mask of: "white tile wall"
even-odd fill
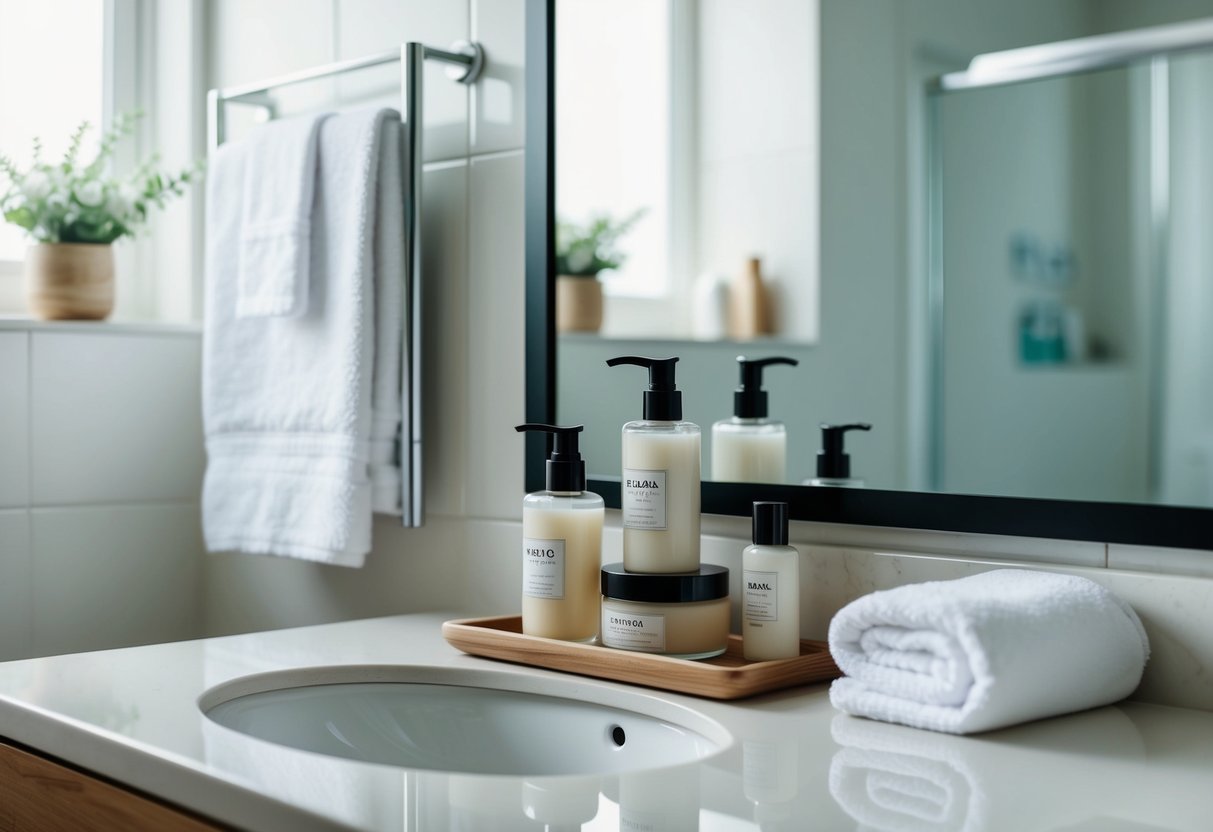
[[[198,527],[198,496],[203,462],[199,396],[200,376],[200,334],[188,329],[100,324],[10,324],[0,339],[0,492],[7,507],[0,503],[0,660],[50,653],[195,637],[200,633],[200,584],[202,549]]]
[[[1108,568],[1177,575],[1184,575],[1213,578],[1213,552],[1198,550],[1163,548],[1122,544],[1108,544],[1107,549],[1107,564]]]
[[[36,332],[31,341],[32,403],[32,498],[34,505],[56,505],[197,499],[205,460],[201,438],[200,341],[196,334],[154,336],[150,335],[55,333]]]
[[[480,608],[472,602],[477,585],[497,586],[501,577],[494,572],[470,573],[465,551],[485,551],[479,541],[469,539],[467,522],[462,518],[444,518],[430,515],[421,529],[403,529],[391,518],[377,517],[373,532],[376,546],[362,569],[350,569],[276,557],[226,553],[206,557],[205,611],[208,635],[269,629],[411,611],[465,609],[470,615]]]
[[[468,322],[467,227],[468,167],[464,160],[430,167],[424,174],[423,251],[424,273],[435,278],[426,281],[423,295],[424,385],[426,392],[423,413],[425,484],[425,509],[427,514],[461,515],[465,508],[467,454],[464,437],[470,420],[467,407],[468,391],[463,381],[468,373]]]
[[[30,587],[30,549],[28,512],[24,510],[0,511],[0,661],[27,657],[30,653],[30,616],[31,610]]]
[[[303,69],[333,60],[332,35],[334,24],[333,3],[329,0],[219,0],[208,5],[211,14],[209,18],[212,74],[216,84],[222,86],[244,83]],[[308,25],[298,25],[297,21],[306,21]]]
[[[471,39],[484,42],[491,46],[483,78],[471,89],[470,153],[479,154],[521,148],[524,142],[525,88],[524,80],[525,56],[525,0],[471,0]]]
[[[32,545],[32,647],[36,656],[117,646],[186,639],[198,636],[200,622],[202,567],[199,514],[196,502],[175,505],[99,506],[80,508],[35,509],[30,513]]]
[[[524,290],[523,153],[518,151],[500,155],[473,158],[470,169],[469,206],[469,334],[467,466],[468,512],[472,517],[520,517],[523,492],[521,481],[524,443],[512,428],[524,420]]]
[[[405,41],[419,41],[436,48],[447,49],[456,41],[468,39],[469,23],[467,2],[427,2],[423,0],[336,0],[336,52],[340,59],[351,59],[398,49]],[[427,161],[449,159],[465,156],[468,149],[468,87],[447,79],[443,65],[429,61],[423,87],[425,136],[424,157]],[[390,106],[400,109],[400,67],[393,65],[380,70],[349,74],[337,80],[337,89],[344,105],[363,100],[383,101]]]
[[[25,506],[29,501],[29,431],[28,334],[23,332],[1,332],[0,337],[0,509]]]

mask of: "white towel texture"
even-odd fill
[[[845,677],[835,681],[829,693],[834,706],[850,714],[944,732],[967,734],[1111,703],[1129,695],[1139,684],[1150,649],[1141,621],[1127,604],[1094,582],[1077,576],[1022,570],[997,570],[962,579],[909,585],[864,596],[841,609],[829,625],[829,647]]]
[[[346,566],[360,566],[370,546],[372,506],[398,512],[400,477],[391,462],[401,414],[400,363],[403,285],[403,175],[399,115],[392,110],[367,110],[331,117],[320,122],[311,220],[306,310],[294,317],[244,317],[239,314],[239,269],[247,178],[256,174],[250,143],[223,145],[211,159],[207,190],[207,247],[203,398],[208,463],[203,494],[203,524],[208,549],[284,555]],[[378,497],[371,482],[383,484]]]
[[[317,139],[320,126],[329,114],[298,117],[271,122],[254,131],[247,140],[238,269],[237,317],[302,315],[307,309],[311,224],[317,164]]]

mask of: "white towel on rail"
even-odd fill
[[[236,315],[237,265],[244,177],[250,175],[247,146],[223,145],[213,157],[208,177],[206,329],[204,343],[204,414],[208,459],[203,498],[203,524],[208,549],[285,555],[339,565],[360,566],[371,546],[372,481],[392,466],[390,448],[399,429],[403,258],[403,197],[399,115],[392,110],[366,110],[328,118],[319,129],[317,178],[312,216],[309,300],[305,314],[295,317],[242,318]]]
[[[939,731],[966,734],[1107,704],[1128,696],[1139,684],[1150,649],[1138,615],[1125,602],[1091,580],[1073,575],[1003,568],[958,580],[913,584],[870,594],[850,603],[836,614],[829,627],[830,652],[846,677],[836,680],[830,689],[831,703],[847,713]]]
[[[317,141],[320,126],[329,114],[296,117],[267,123],[252,133],[247,140],[238,267],[239,271],[236,313],[239,317],[301,315],[306,311],[308,299],[311,221],[317,164]]]

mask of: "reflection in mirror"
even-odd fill
[[[811,342],[817,334],[816,23],[812,2],[733,3],[698,0],[556,0],[556,34],[557,299],[559,331],[599,332],[609,336],[720,339],[771,336]],[[595,229],[608,229],[596,263],[589,265]],[[602,303],[602,313],[575,313]]]
[[[941,92],[936,79],[962,69],[978,54],[1213,15],[1213,2],[1113,4],[1071,0],[1009,4],[992,0],[906,0],[900,3],[758,1],[746,5],[746,21],[731,20],[724,0],[646,3],[646,14],[666,14],[644,44],[615,44],[593,20],[615,6],[586,0],[557,0],[557,212],[579,222],[601,213],[620,220],[644,211],[618,244],[626,259],[615,274],[604,273],[606,308],[600,334],[564,333],[557,340],[557,412],[560,423],[586,423],[584,453],[592,479],[618,478],[621,424],[640,416],[640,388],[606,372],[605,359],[624,353],[678,357],[686,418],[705,428],[733,416],[738,360],[788,356],[800,364],[768,373],[769,417],[786,425],[785,469],[768,480],[795,485],[816,477],[822,424],[871,423],[871,433],[849,434],[850,474],[871,489],[1198,506],[1213,506],[1213,346],[1200,323],[1213,313],[1198,276],[1211,268],[1200,230],[1213,221],[1201,196],[1212,188],[1199,154],[1213,128],[1202,103],[1213,80],[1213,49],[1139,60],[1115,68],[1012,85]],[[723,308],[712,335],[728,334],[729,303],[742,295],[748,256],[760,256],[764,290],[777,298],[776,335],[696,340],[695,318],[704,309]],[[603,107],[594,143],[618,132],[656,160],[641,164],[619,148],[609,153],[585,138],[592,111],[565,108],[569,96],[590,97],[589,75],[606,85],[617,107],[647,105],[648,117]],[[725,274],[732,291],[695,291],[702,272]],[[601,34],[592,51],[576,47],[577,26]],[[802,246],[794,254],[771,241],[779,228]],[[650,69],[639,71],[628,61],[645,48],[649,57]],[[717,461],[705,441],[703,470],[709,479]],[[724,29],[732,50],[720,50],[708,39]],[[570,68],[564,58],[579,53],[594,65]]]

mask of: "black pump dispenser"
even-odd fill
[[[676,422],[682,420],[682,393],[676,388],[675,375],[675,363],[680,359],[676,357],[657,359],[634,356],[623,356],[607,360],[607,365],[612,367],[624,364],[630,364],[645,367],[649,370],[649,384],[644,393],[643,408],[643,419],[650,421],[665,421]]]
[[[752,540],[755,545],[767,545],[786,546],[788,542],[788,506],[786,502],[756,501],[752,505]]]
[[[821,423],[822,447],[817,456],[817,474],[819,478],[838,479],[848,479],[850,475],[850,457],[845,451],[845,432],[853,430],[870,431],[872,426],[866,423],[857,423],[838,426]]]
[[[740,418],[765,418],[768,414],[768,394],[762,387],[762,374],[765,367],[776,364],[798,365],[798,360],[786,357],[773,357],[762,359],[748,359],[744,356],[737,356],[740,372],[740,386],[734,391],[734,416]]]
[[[580,454],[578,434],[584,429],[583,425],[577,425],[564,427],[538,423],[526,423],[515,427],[517,432],[534,431],[548,432],[554,436],[554,446],[546,462],[546,487],[548,491],[573,493],[586,491],[586,473],[584,460]]]

